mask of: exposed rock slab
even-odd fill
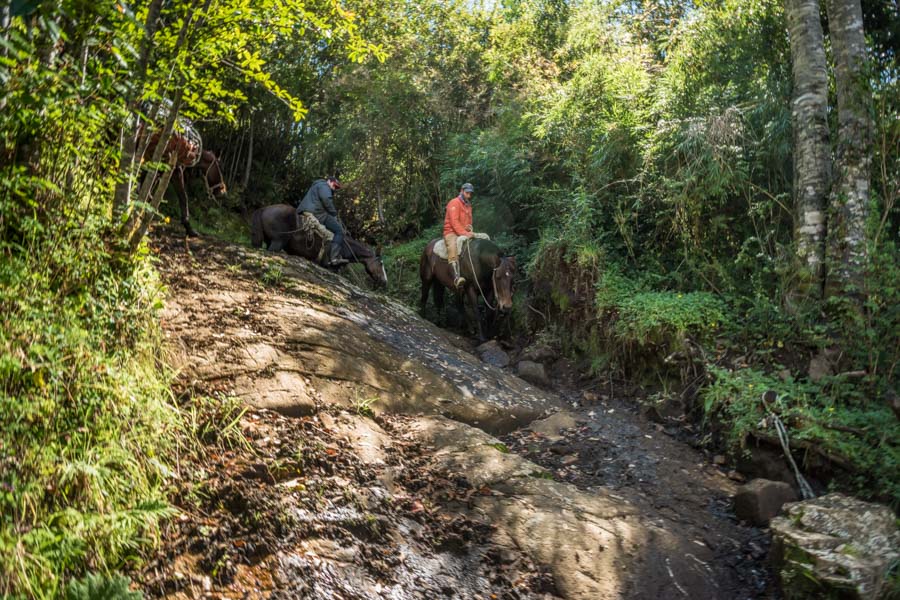
[[[540,416],[555,403],[546,393],[456,347],[443,332],[393,300],[358,286],[302,258],[270,254],[200,239],[192,241],[191,256],[174,247],[163,256],[165,273],[171,294],[162,317],[170,345],[170,362],[180,371],[180,385],[205,393],[217,392],[237,396],[258,407],[275,409],[291,415],[311,414],[322,404],[363,405],[375,411],[440,414],[495,432],[509,431]],[[279,273],[276,285],[265,285],[265,273]],[[202,296],[187,291],[206,289]]]
[[[547,479],[544,469],[516,455],[506,453],[498,440],[479,430],[441,417],[423,417],[415,420],[409,428],[408,435],[434,449],[431,467],[462,476],[485,492],[475,497],[470,516],[481,518],[497,527],[497,537],[529,555],[536,563],[550,566],[560,596],[574,600],[682,597],[688,588],[699,598],[724,598],[702,566],[713,556],[709,548],[678,538],[653,522],[642,518],[639,509],[609,492],[585,493],[571,485]]]

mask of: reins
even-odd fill
[[[470,265],[475,282],[480,294],[486,305],[491,311],[496,311],[497,307],[492,306],[484,294],[476,275],[471,255],[471,251],[469,247],[471,240],[466,243],[465,249]],[[492,285],[495,298],[499,297],[496,287],[496,273],[503,265],[504,258],[500,258],[500,265],[493,269],[492,274]]]
[[[307,249],[312,249],[315,244],[315,239],[318,237],[321,241],[323,251],[328,253],[328,240],[318,236],[307,228],[302,227],[285,231],[280,234],[283,236],[300,232],[305,233],[305,244]],[[342,245],[348,249],[354,260],[357,264],[364,264],[349,243],[346,234],[342,241]],[[353,270],[350,270],[356,284],[360,286],[361,280]],[[371,258],[377,258],[374,254]],[[298,219],[300,218],[298,214]]]
[[[353,257],[355,262],[359,264],[360,262],[359,258],[354,251],[352,247],[348,242],[346,236],[342,240],[342,244],[347,247]],[[355,283],[360,286],[360,280],[354,271],[350,270],[353,275]]]

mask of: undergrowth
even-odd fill
[[[423,250],[430,240],[441,236],[438,227],[434,227],[425,232],[418,238],[386,248],[383,257],[388,275],[388,294],[398,299],[407,305],[413,307],[418,307],[419,303],[421,288],[419,273],[419,263]]]
[[[179,422],[168,391],[168,373],[160,361],[161,340],[157,320],[162,290],[147,255],[115,266],[96,236],[80,235],[78,240],[63,239],[51,260],[34,245],[25,253],[6,245],[0,279],[0,304],[3,320],[0,338],[0,461],[2,474],[0,500],[0,592],[11,597],[55,597],[69,576],[90,570],[109,574],[128,565],[154,536],[157,521],[173,514],[165,502],[166,463]]]
[[[773,377],[751,368],[733,370],[711,367],[712,381],[701,392],[705,418],[723,427],[728,448],[735,453],[746,452],[749,439],[754,436],[772,441],[778,437],[770,416],[777,415],[789,430],[789,439],[803,458],[801,469],[820,472],[824,461],[840,467],[834,482],[861,495],[890,503],[896,509],[900,504],[900,442],[900,423],[887,407],[869,403],[861,405],[839,401],[840,392],[834,388],[844,383],[833,379],[815,383]],[[771,392],[765,402],[762,396],[767,392]]]
[[[666,278],[628,269],[607,258],[602,246],[560,238],[545,238],[531,266],[533,288],[531,300],[550,321],[547,329],[567,332],[558,342],[569,354],[589,359],[596,372],[630,379],[651,391],[662,386],[664,395],[674,390],[698,395],[699,410],[687,409],[704,417],[704,424],[734,454],[746,452],[752,437],[777,445],[777,437],[760,396],[769,390],[776,399],[768,407],[784,421],[804,468],[821,476],[835,487],[900,506],[900,423],[881,399],[889,392],[898,361],[896,343],[898,288],[897,262],[887,249],[873,253],[872,261],[880,266],[870,282],[881,292],[868,298],[863,312],[851,310],[835,301],[823,305],[832,317],[824,323],[818,311],[782,306],[757,290],[751,295],[658,289]],[[811,379],[808,372],[811,356],[829,356],[831,373]],[[834,339],[845,340],[835,349]]]
[[[156,537],[160,520],[174,514],[164,499],[170,461],[177,443],[180,419],[169,392],[170,373],[161,360],[162,338],[157,318],[164,294],[145,244],[127,245],[117,233],[122,222],[112,209],[118,162],[114,133],[124,118],[121,102],[111,101],[113,81],[101,60],[72,63],[63,55],[52,65],[43,50],[63,44],[58,24],[46,15],[36,15],[27,29],[22,23],[4,32],[7,45],[0,67],[0,102],[5,108],[0,113],[0,596],[7,598],[42,598],[81,597],[92,589],[123,589],[115,573],[133,564]],[[116,43],[108,38],[95,44]]]

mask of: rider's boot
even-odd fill
[[[343,265],[348,263],[349,261],[341,256],[341,250],[340,246],[332,245],[329,266],[336,267]]]
[[[453,276],[454,286],[459,290],[465,284],[466,280],[460,274],[458,261],[451,261],[450,264]]]

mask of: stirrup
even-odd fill
[[[459,289],[466,283],[466,279],[462,276],[458,276],[454,281],[454,286],[458,289]]]

